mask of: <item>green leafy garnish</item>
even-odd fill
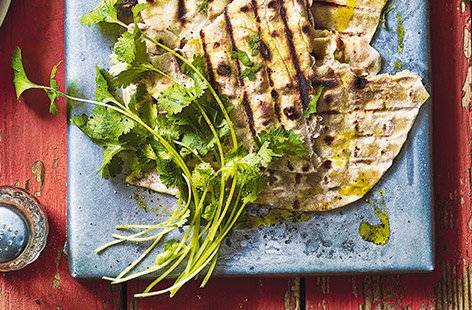
[[[252,61],[246,52],[238,49],[236,49],[232,51],[231,59],[238,59],[244,66],[249,67],[253,66],[253,62]]]
[[[258,136],[258,140],[256,141],[259,146],[262,146],[267,143],[269,144],[269,148],[275,152],[279,157],[287,155],[298,156],[306,156],[307,154],[303,143],[300,135],[296,133],[292,130],[287,130],[280,127],[271,127],[266,131],[262,131]]]
[[[61,94],[58,90],[57,81],[56,82],[55,77],[58,67],[61,62],[57,63],[52,69],[50,75],[50,85],[49,87],[38,85],[30,81],[26,74],[22,61],[21,49],[18,46],[13,52],[11,60],[11,66],[14,72],[14,77],[13,81],[17,97],[18,100],[23,93],[23,92],[29,89],[43,89],[47,94],[50,100],[50,106],[49,111],[53,114],[58,114],[57,101]]]
[[[82,16],[81,21],[82,25],[90,26],[97,23],[103,22],[122,24],[122,22],[118,20],[118,14],[116,5],[118,4],[120,0],[102,0],[95,9],[88,13]]]
[[[387,8],[382,11],[381,17],[379,21],[382,26],[385,30],[390,31],[387,20],[387,17],[390,12],[394,10],[394,8]]]
[[[255,74],[261,69],[262,65],[263,64],[258,64],[251,67],[246,68],[241,74],[239,77],[241,79],[247,78],[251,81],[255,81],[256,77]]]
[[[319,86],[316,91],[312,96],[307,109],[304,115],[305,118],[309,118],[312,114],[317,113],[317,106],[319,99],[321,96],[324,89],[324,87],[323,86]]]
[[[205,12],[203,13],[208,14],[208,0],[201,0],[201,2],[198,8],[199,13],[200,12]]]
[[[253,57],[254,56],[258,55],[259,52],[258,47],[259,49],[259,43],[261,40],[260,34],[258,31],[253,38],[247,38],[247,42],[249,45],[252,51],[251,53]]]
[[[136,25],[129,27],[117,20],[116,1],[104,0],[93,11],[82,18],[83,24],[90,25],[99,22],[115,23],[127,28],[115,44],[113,53],[114,69],[108,72],[96,67],[96,100],[79,98],[59,91],[54,79],[57,66],[52,69],[50,86],[38,86],[28,79],[24,70],[19,49],[15,50],[12,60],[12,67],[15,72],[14,84],[19,97],[26,89],[39,88],[47,92],[54,104],[58,97],[66,97],[71,104],[79,102],[96,105],[89,115],[74,115],[70,121],[104,149],[103,161],[99,171],[106,178],[116,175],[127,168],[134,174],[156,171],[162,183],[169,188],[175,188],[178,199],[172,216],[162,222],[151,225],[127,225],[115,227],[120,230],[126,230],[126,234],[112,234],[115,240],[96,250],[97,254],[110,246],[125,242],[144,243],[149,247],[117,276],[109,279],[115,284],[120,283],[159,271],[160,275],[137,297],[153,296],[169,292],[172,296],[186,283],[205,271],[202,286],[206,284],[214,269],[221,244],[249,203],[254,202],[267,185],[268,177],[264,172],[272,163],[283,156],[302,156],[306,154],[302,137],[293,131],[278,127],[273,127],[260,133],[253,148],[249,149],[238,144],[235,127],[229,115],[232,104],[226,98],[219,96],[207,78],[207,65],[203,56],[197,55],[190,61],[165,45],[142,33]],[[186,76],[185,83],[156,67],[148,60],[145,41],[156,45],[181,61],[181,70]],[[143,81],[143,73],[151,71],[169,80],[171,85],[155,98],[149,94]],[[241,77],[255,80],[255,75],[262,65],[254,65],[245,51],[235,51],[233,55],[247,67]],[[155,286],[179,267],[182,271],[171,286],[163,290],[151,291]],[[154,258],[155,265],[143,271],[134,271],[136,267],[160,245],[161,250]],[[120,94],[119,87],[134,84],[135,90],[130,99],[125,101]],[[164,237],[172,232],[180,237],[163,243]],[[133,12],[136,22],[138,14],[144,7],[134,7]],[[51,112],[58,112],[52,107]]]

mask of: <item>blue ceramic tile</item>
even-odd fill
[[[384,247],[363,241],[358,232],[359,225],[364,220],[374,224],[380,222],[371,206],[363,200],[339,210],[314,214],[310,221],[298,223],[287,221],[271,226],[245,230],[234,230],[222,247],[220,259],[215,271],[217,275],[268,274],[274,275],[293,274],[430,271],[434,268],[433,249],[432,205],[430,100],[423,107],[407,142],[391,168],[381,181],[367,196],[375,200],[379,198],[377,193],[379,189],[383,190],[389,214],[392,234],[389,242]],[[137,188],[126,185],[122,176],[107,181],[95,173],[101,162],[102,149],[95,145],[76,127],[69,126],[68,226],[68,246],[71,274],[77,278],[95,278],[107,275],[116,275],[144,250],[140,246],[128,245],[114,247],[97,256],[93,250],[109,241],[115,225],[158,221],[157,216],[152,212],[147,213],[138,207],[134,197]],[[83,96],[94,98],[94,67],[96,63],[103,67],[108,66],[108,55],[115,39],[104,35],[103,26],[89,28],[80,25],[80,16],[93,8],[98,0],[66,0],[66,48],[67,82],[75,84]],[[396,0],[393,5],[403,17],[405,31],[404,52],[401,58],[404,68],[419,73],[429,86],[429,58],[428,5],[426,0]],[[397,57],[397,35],[395,30],[389,31],[380,28],[373,43],[383,56],[385,73],[394,73]],[[172,206],[173,198],[138,190],[140,195],[145,195],[149,206]],[[396,11],[388,16],[390,27],[395,28],[397,21]],[[88,112],[90,107],[78,106],[74,113]],[[265,213],[267,209],[260,209],[253,212]],[[141,268],[152,263],[148,259]]]

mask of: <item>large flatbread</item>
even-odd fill
[[[200,29],[195,36],[187,38],[181,52],[190,59],[195,54],[204,54],[207,60],[211,82],[234,103],[234,109],[231,116],[237,127],[239,140],[249,145],[257,133],[271,126],[279,126],[296,131],[304,137],[309,155],[305,158],[288,158],[280,160],[271,167],[269,185],[259,198],[258,203],[295,210],[312,211],[327,210],[343,206],[364,196],[389,168],[405,141],[421,106],[429,98],[419,76],[407,71],[394,75],[376,75],[380,69],[380,55],[369,45],[385,1],[361,1],[353,11],[345,28],[333,19],[339,18],[332,7],[346,8],[347,2],[315,1],[314,5],[309,1],[287,0],[235,0],[226,6],[220,15],[199,21]],[[235,48],[251,53],[245,39],[253,37],[256,32],[261,34],[260,53],[252,59],[256,63],[263,63],[263,68],[257,73],[255,82],[238,79],[244,65],[230,57]],[[321,84],[325,89],[318,105],[318,113],[306,120],[303,115],[312,94]],[[146,175],[134,176],[133,182],[162,191],[162,187],[154,171]],[[154,75],[147,81],[149,92],[157,98],[170,81]],[[179,76],[178,63],[168,55],[159,55],[154,62],[174,75]],[[326,11],[331,18],[317,21],[316,16]],[[313,16],[316,24],[319,30],[314,29]],[[179,73],[183,83],[187,79]],[[367,19],[360,22],[363,15]],[[153,182],[145,181],[154,178]]]

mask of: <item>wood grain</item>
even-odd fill
[[[434,168],[436,236],[436,271],[430,274],[412,275],[382,275],[332,277],[307,279],[306,304],[308,309],[462,309],[472,309],[471,256],[472,213],[471,206],[471,92],[472,82],[470,19],[470,4],[466,1],[453,0],[443,1],[431,1],[432,70],[433,74],[433,108]]]
[[[133,297],[134,293],[142,292],[148,283],[139,281],[128,284],[129,309],[134,310],[170,310],[177,309],[196,310],[219,309],[282,310],[300,310],[300,288],[298,279],[276,278],[229,278],[227,279],[211,279],[208,283],[205,288],[199,288],[200,281],[193,281],[183,288],[171,299],[166,295],[141,299],[137,299]]]
[[[18,0],[12,2],[9,13],[0,31],[0,185],[17,185],[36,195],[46,210],[50,225],[50,233],[47,247],[36,262],[21,271],[0,274],[0,309],[120,309],[120,287],[111,288],[104,282],[80,283],[70,277],[67,265],[67,259],[63,251],[66,238],[66,118],[64,104],[61,104],[62,115],[52,117],[48,112],[48,99],[43,93],[32,91],[25,98],[24,103],[17,103],[12,84],[12,72],[9,66],[9,58],[15,46],[23,47],[26,66],[32,80],[42,83],[48,83],[50,68],[58,61],[64,58],[64,41],[63,28],[64,6],[63,1],[45,0]],[[59,84],[64,88],[64,69],[62,66],[58,73]]]

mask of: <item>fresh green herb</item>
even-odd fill
[[[199,13],[200,12],[205,12],[203,13],[208,14],[208,0],[202,0],[198,8]]]
[[[251,81],[255,81],[256,78],[255,75],[261,68],[262,66],[262,64],[258,64],[251,67],[246,68],[241,74],[239,77],[241,79],[247,78]]]
[[[388,14],[394,10],[394,8],[385,8],[382,12],[380,20],[380,24],[382,25],[382,28],[387,29],[385,30],[390,31],[388,24],[388,19],[387,21]]]
[[[252,51],[251,53],[253,57],[254,56],[258,55],[259,51],[259,43],[261,40],[260,34],[258,31],[253,38],[247,38],[247,42],[249,45]]]
[[[124,242],[153,242],[144,252],[116,277],[108,279],[115,283],[120,283],[159,271],[160,275],[138,297],[145,297],[170,292],[172,296],[187,282],[199,275],[206,268],[202,286],[208,281],[215,267],[221,244],[249,203],[254,202],[266,186],[268,177],[263,172],[275,160],[288,155],[298,156],[306,154],[302,137],[294,132],[280,127],[273,127],[258,136],[253,151],[239,145],[229,113],[231,104],[226,99],[219,96],[206,77],[206,64],[203,57],[197,55],[191,62],[168,47],[142,33],[135,25],[129,28],[116,19],[115,1],[105,0],[97,8],[83,18],[84,24],[91,25],[101,21],[119,24],[127,28],[115,46],[113,56],[121,69],[110,73],[98,67],[96,71],[96,100],[82,99],[59,91],[55,82],[49,86],[41,86],[31,82],[24,71],[20,49],[15,50],[12,59],[14,82],[18,97],[26,90],[32,88],[44,89],[50,97],[53,105],[59,97],[65,97],[72,103],[80,102],[96,105],[91,114],[72,116],[71,123],[76,125],[97,144],[104,147],[103,163],[99,170],[105,178],[118,174],[126,163],[133,173],[155,170],[165,186],[178,189],[178,200],[173,213],[166,221],[152,225],[125,225],[116,228],[131,233],[126,235],[112,234],[116,240],[96,250],[97,254],[111,246]],[[182,70],[192,82],[183,84],[151,64],[146,54],[144,40],[151,42],[171,54],[182,62]],[[142,72],[152,71],[171,81],[172,85],[158,97],[156,102],[151,98],[142,82]],[[143,271],[133,271],[158,246],[166,235],[186,225],[179,240],[171,240],[164,243],[162,251],[155,256],[155,265]],[[180,266],[184,268],[173,285],[163,290],[151,291],[158,283]],[[136,84],[136,90],[128,102],[124,102],[118,91],[120,86]],[[250,80],[261,67],[251,63],[251,72],[246,75]],[[56,68],[50,76],[53,82]]]
[[[286,130],[281,127],[271,127],[266,131],[262,131],[258,136],[257,145],[261,148],[264,144],[268,143],[270,149],[274,151],[279,157],[284,155],[301,156],[306,156],[307,154],[303,144],[300,144],[300,135],[296,133],[292,130]]]
[[[400,56],[403,53],[404,45],[405,30],[403,24],[403,18],[401,14],[399,13],[397,13],[397,34],[398,42],[397,49]]]
[[[317,107],[319,99],[321,96],[324,89],[324,87],[323,86],[319,86],[316,91],[315,94],[313,94],[309,103],[307,110],[304,115],[305,118],[309,118],[312,114],[317,113]]]
[[[114,23],[124,25],[121,21],[119,21],[117,16],[118,14],[117,5],[121,0],[102,0],[95,9],[88,13],[82,16],[81,21],[82,25],[90,26],[97,23],[102,22]]]
[[[238,49],[236,49],[232,51],[231,59],[238,59],[244,66],[249,67],[253,66],[253,62],[252,61],[246,52]]]
[[[58,90],[57,83],[55,79],[55,75],[58,67],[61,62],[57,64],[52,68],[50,76],[50,87],[41,86],[31,82],[27,76],[23,66],[22,59],[21,51],[18,47],[13,51],[13,55],[11,61],[11,66],[14,71],[14,80],[13,80],[17,97],[18,100],[22,93],[28,89],[37,88],[45,90],[50,100],[50,107],[49,109],[50,113],[55,114],[59,113],[57,106],[57,101],[61,94]]]
[[[403,65],[401,61],[399,60],[397,60],[394,65],[395,68],[399,70],[401,70],[403,67]]]

